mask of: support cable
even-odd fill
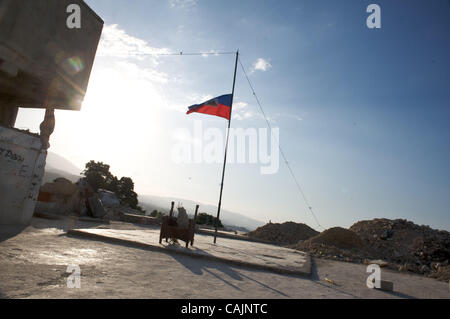
[[[273,139],[277,144],[281,154],[288,169],[304,201],[307,208],[311,213],[319,227],[325,230],[325,229],[319,222],[310,204],[305,195],[304,191],[294,173],[280,144],[274,139]],[[259,99],[250,80],[240,59],[239,58],[239,63],[253,94],[263,116],[272,134],[272,127],[269,120],[266,115],[263,109]]]

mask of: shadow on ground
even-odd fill
[[[222,276],[210,270],[215,269],[221,272],[232,279],[239,281],[242,281],[244,278],[260,285],[265,288],[270,290],[280,295],[285,297],[289,297],[288,295],[261,282],[239,272],[234,269],[228,265],[224,262],[215,262],[213,261],[206,263],[203,265],[192,259],[194,258],[184,258],[180,255],[176,254],[170,254],[172,258],[177,261],[187,269],[196,275],[202,275],[203,271],[212,275],[226,284],[232,287],[237,290],[241,291],[241,289]],[[204,251],[204,250],[196,249],[206,255],[211,255]],[[252,269],[252,271],[260,271]]]
[[[77,228],[96,228],[100,226],[106,224],[101,222],[88,222],[79,220],[79,218],[75,216],[66,216],[62,218],[58,219],[49,218],[41,217],[36,217],[34,216],[31,221],[31,225],[37,229],[43,229],[54,228],[66,231],[70,229]]]
[[[6,225],[0,225],[0,242],[2,242],[8,240],[8,239],[16,236],[24,231],[28,226],[24,226]],[[1,298],[1,294],[0,296]]]
[[[168,249],[167,251],[159,250],[158,251],[171,256],[175,260],[195,275],[201,275],[205,272],[215,277],[236,290],[241,291],[241,289],[225,277],[226,276],[235,281],[242,281],[244,278],[260,285],[265,288],[270,290],[284,297],[290,298],[288,295],[263,283],[239,272],[232,268],[226,263],[213,260],[209,260],[203,264],[198,261],[202,259],[178,253]],[[87,237],[83,239],[96,241],[120,246],[149,251],[155,251],[155,248],[152,248],[144,244],[141,245],[137,243],[125,243],[121,240],[115,241],[109,238],[108,240],[99,238],[95,238],[95,239]],[[201,252],[204,256],[205,260],[207,260],[209,256],[213,257],[212,255],[203,250],[193,247],[190,248]],[[214,269],[222,272],[225,276],[222,276],[212,271]],[[66,237],[79,238],[75,235],[69,234],[64,234]],[[253,268],[252,271],[261,272],[265,272]],[[184,247],[176,247],[180,248],[184,249]]]
[[[362,299],[361,297],[357,296],[346,291],[342,289],[338,288],[340,286],[326,284],[321,282],[321,279],[319,275],[317,266],[315,262],[315,258],[311,256],[311,279],[314,283],[323,287],[329,288],[341,293],[357,299]],[[384,293],[399,297],[400,298],[411,299],[415,299],[417,298],[403,293],[392,291],[391,292],[387,291],[381,291]]]

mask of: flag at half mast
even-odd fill
[[[231,109],[232,99],[232,94],[228,94],[226,95],[222,95],[209,100],[200,104],[196,104],[191,106],[190,105],[186,114],[194,113],[194,112],[207,114],[225,118],[230,120]]]

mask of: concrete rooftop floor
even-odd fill
[[[67,235],[67,230],[75,228],[94,229],[100,225],[96,223],[68,220],[52,220],[33,218],[32,225],[25,228],[0,227],[0,297],[5,298],[217,298],[249,298],[253,299],[272,298],[436,298],[450,298],[449,283],[413,274],[396,272],[382,268],[382,279],[394,282],[394,292],[388,292],[366,288],[367,275],[365,265],[354,264],[315,258],[311,259],[311,275],[282,274],[256,268],[179,254],[170,251],[154,250],[118,242],[114,243],[99,239],[95,240]],[[81,288],[67,288],[67,267],[72,264],[79,265],[81,272]],[[103,227],[126,230],[144,230],[151,229],[117,221]],[[218,243],[225,243],[224,239],[218,238]],[[331,279],[334,283],[328,282],[325,278]]]

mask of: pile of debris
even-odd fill
[[[36,212],[45,212],[56,213],[64,215],[68,215],[79,209],[80,195],[78,186],[74,184],[70,181],[64,178],[57,178],[51,183],[47,183],[41,186],[35,209]]]
[[[96,193],[92,188],[84,179],[80,179],[77,183],[73,183],[69,180],[64,178],[56,178],[53,182],[45,184],[41,186],[35,209],[35,213],[40,214],[73,215],[84,217],[100,218],[114,220],[120,220],[121,216],[126,213],[135,213],[136,211],[122,205],[116,195],[112,192],[100,188]]]
[[[300,241],[297,243],[288,247],[308,252],[313,256],[350,262],[361,263],[370,255],[365,247],[362,239],[354,232],[344,228],[339,227],[335,227],[326,230],[319,234],[307,240]]]
[[[450,232],[431,229],[429,226],[420,226],[405,220],[376,219],[357,222],[348,229],[338,227],[329,229],[316,236],[288,247],[308,252],[313,256],[350,262],[361,263],[374,263],[373,260],[382,261],[387,267],[401,271],[408,271],[425,275],[442,280],[450,280]]]
[[[304,247],[318,244],[321,245],[333,245],[339,248],[348,249],[361,249],[363,246],[363,242],[357,234],[352,231],[339,227],[335,227],[326,230],[323,232],[307,240],[300,242]]]
[[[450,254],[450,233],[447,231],[433,229],[428,226],[420,226],[403,219],[392,220],[386,219],[376,219],[368,221],[360,221],[351,226],[350,229],[359,235],[363,240],[365,245],[371,247],[373,258],[381,258],[391,263],[394,268],[403,271],[410,271],[435,277],[446,280],[450,280],[450,268],[449,264]]]
[[[305,240],[312,237],[320,233],[303,223],[287,222],[281,224],[277,223],[273,223],[269,222],[269,223],[256,229],[256,230],[247,233],[247,236],[256,239],[283,245],[288,245],[296,243],[300,240]]]

